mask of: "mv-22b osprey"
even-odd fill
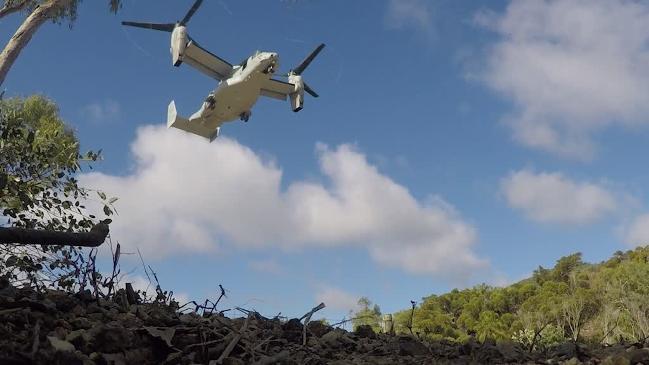
[[[178,116],[174,101],[169,104],[167,126],[176,128],[205,137],[212,141],[219,135],[220,127],[224,122],[240,119],[247,122],[251,115],[251,109],[261,95],[281,100],[289,98],[292,110],[298,113],[304,106],[304,91],[315,97],[319,95],[305,83],[301,75],[313,60],[326,45],[321,44],[298,66],[282,76],[288,77],[288,82],[275,79],[273,77],[279,66],[278,54],[273,52],[257,52],[238,65],[233,65],[204,49],[188,35],[186,25],[204,0],[197,0],[181,21],[163,24],[123,21],[123,25],[163,31],[171,33],[171,52],[173,65],[177,66],[186,63],[219,82],[215,90],[209,93],[199,110],[188,119]]]

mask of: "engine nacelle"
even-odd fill
[[[183,55],[186,47],[188,43],[187,31],[185,26],[180,25],[175,27],[172,33],[171,38],[171,46],[170,50],[172,57],[172,61],[173,65],[177,67],[180,66],[183,60]]]
[[[298,112],[303,109],[304,103],[304,82],[301,75],[289,75],[289,82],[295,86],[295,90],[290,96],[291,107],[294,112]]]

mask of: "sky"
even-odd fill
[[[550,268],[559,257],[581,251],[586,262],[600,262],[619,250],[626,250],[649,241],[649,176],[646,172],[649,100],[649,2],[621,0],[500,0],[496,1],[406,0],[355,1],[331,0],[206,0],[189,24],[188,33],[208,50],[236,64],[257,50],[279,52],[281,71],[289,71],[322,41],[328,45],[303,76],[322,97],[306,98],[304,111],[292,113],[287,102],[261,98],[249,122],[226,123],[214,143],[165,126],[167,106],[174,99],[180,115],[192,115],[216,83],[187,65],[172,67],[167,33],[121,27],[121,20],[169,22],[182,18],[193,1],[127,1],[116,16],[107,11],[107,1],[84,1],[74,26],[45,24],[20,56],[4,83],[8,97],[42,93],[58,103],[62,117],[75,129],[84,149],[102,149],[105,159],[78,176],[83,185],[117,197],[110,239],[122,245],[124,278],[146,287],[146,279],[136,254],[138,248],[165,287],[184,299],[217,298],[219,283],[228,291],[223,306],[255,309],[266,315],[300,316],[323,300],[328,306],[318,314],[333,322],[346,316],[361,295],[369,298],[387,313],[407,308],[411,300],[479,284],[506,285],[528,277],[539,265]],[[0,34],[6,43],[24,17],[17,14],[0,22]]]

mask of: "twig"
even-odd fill
[[[148,285],[146,289],[145,290],[145,295],[151,283],[151,279],[148,272],[146,265],[143,259],[143,257],[139,249],[140,248],[137,248],[138,254],[141,261],[142,265],[144,269],[145,274],[148,280]]]
[[[239,331],[225,349],[219,358],[216,360],[216,364],[222,364],[225,358],[227,358],[233,350],[238,343],[242,336],[242,333],[247,329],[251,315],[249,315],[246,319],[243,325]]]
[[[316,312],[326,307],[324,303],[320,303],[319,305],[315,307],[309,312],[300,318],[300,322],[303,318],[304,319],[303,332],[303,340],[302,346],[306,345],[307,335],[307,327],[312,315]]]
[[[210,314],[214,313],[213,312],[216,308],[218,304],[223,297],[225,297],[225,291],[221,284],[219,284],[219,287],[221,292],[219,297],[215,303],[214,304],[211,310],[210,309]]]
[[[42,320],[38,319],[35,326],[34,331],[34,338],[32,346],[31,353],[32,358],[33,358],[38,350],[39,345],[40,343],[39,339],[40,333],[41,321]]]
[[[225,336],[217,332],[213,332],[212,334],[217,335],[222,337],[219,339],[204,342],[193,344],[186,346],[183,350],[184,353],[189,353],[189,349],[196,347],[203,347],[207,346],[221,342],[223,342],[223,338],[225,338]]]

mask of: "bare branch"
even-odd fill
[[[75,233],[71,232],[61,232],[42,230],[18,228],[13,227],[9,228],[4,227],[0,227],[0,244],[33,245],[43,245],[47,246],[60,245],[90,247],[99,247],[104,241],[109,232],[109,228],[107,224],[101,223],[94,226],[90,232]]]

